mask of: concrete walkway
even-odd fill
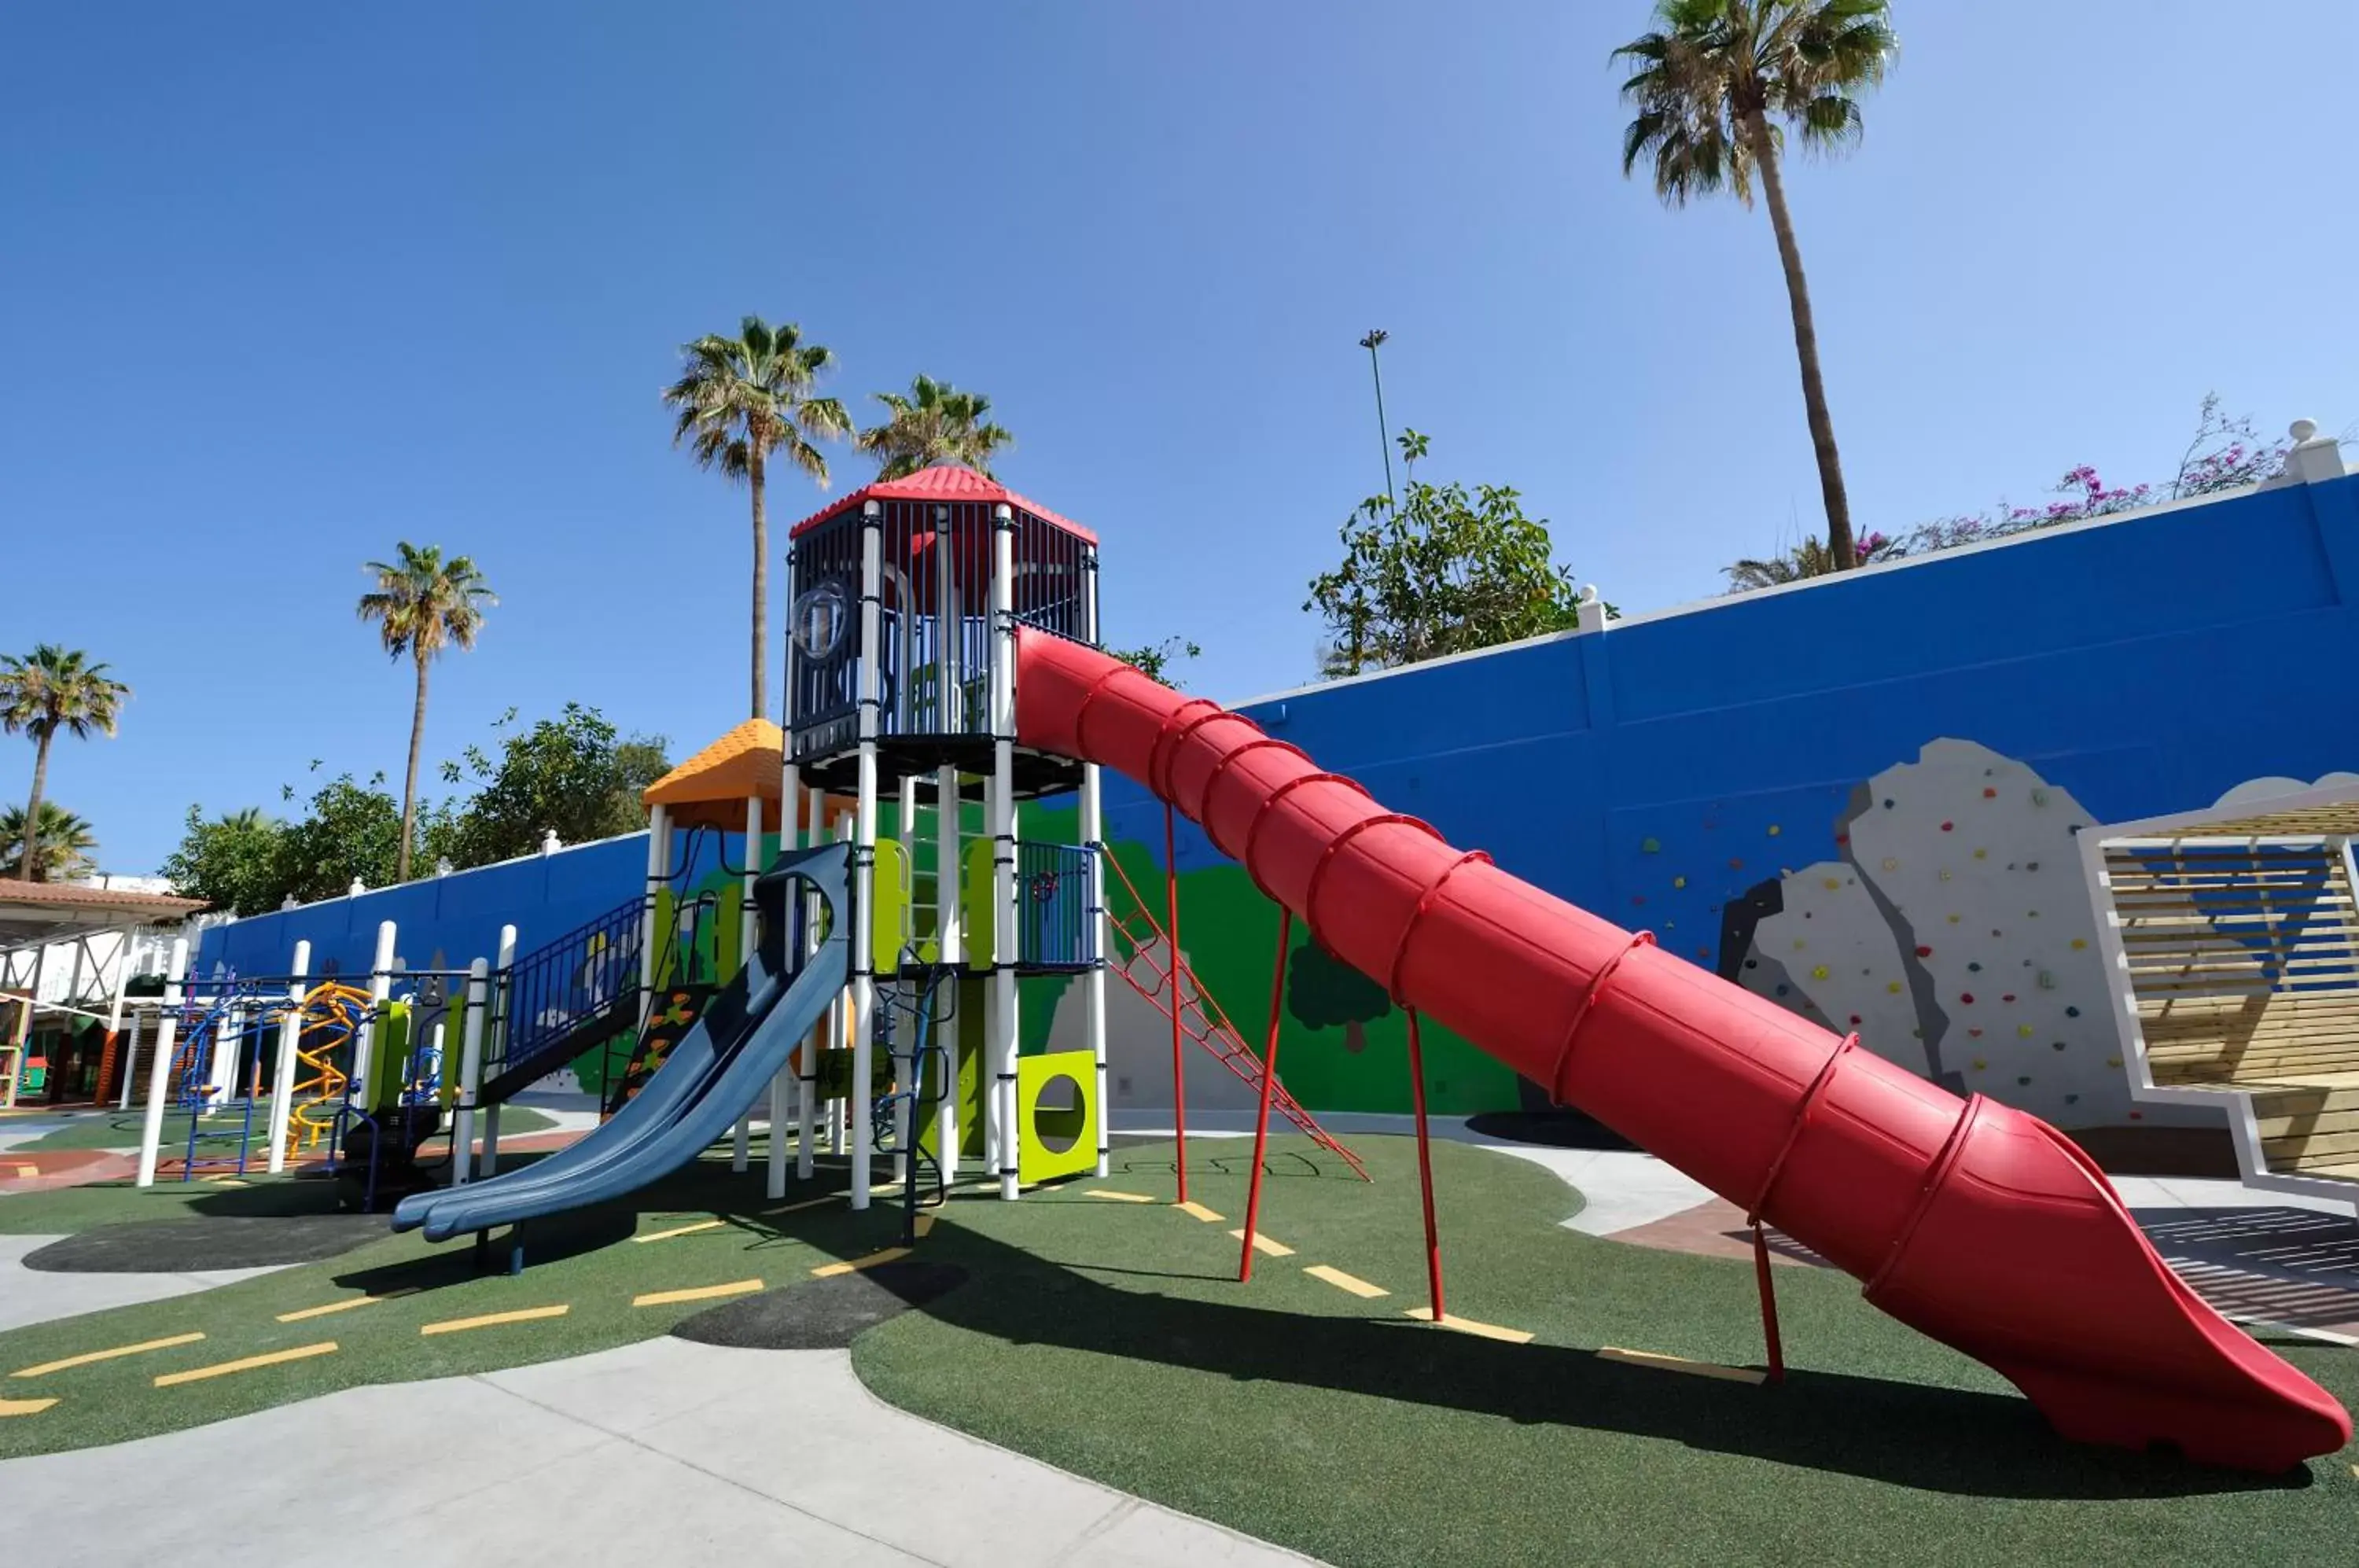
[[[58,1319],[179,1296],[237,1282],[276,1270],[269,1269],[228,1269],[182,1273],[106,1273],[57,1272],[24,1268],[25,1256],[61,1237],[51,1236],[0,1236],[0,1332]]]
[[[293,1568],[332,1560],[340,1568],[401,1568],[460,1561],[628,1565],[735,1561],[793,1563],[1124,1568],[1299,1568],[1310,1560],[1117,1492],[887,1408],[855,1380],[845,1351],[752,1351],[708,1347],[665,1336],[617,1350],[492,1375],[352,1389],[180,1433],[92,1450],[0,1463],[0,1518],[6,1518],[10,1561],[57,1568],[168,1561],[177,1568]],[[203,1498],[204,1522],[191,1526],[191,1498]]]

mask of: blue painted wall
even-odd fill
[[[1718,966],[1725,909],[1767,877],[1843,856],[1843,818],[1867,781],[1943,737],[1970,741],[2024,766],[2103,822],[2200,809],[2245,779],[2358,768],[2359,477],[2279,488],[2071,528],[1615,625],[1612,628],[1296,694],[1245,710],[1329,768],[1353,774],[1392,809],[1415,812],[1528,880],[1660,936],[1667,948]],[[543,940],[633,895],[645,863],[636,837],[209,931],[200,958],[275,971],[299,934],[349,970],[365,967],[375,922],[396,918],[411,964],[489,953],[504,920]],[[1161,807],[1124,780],[1108,781],[1109,834],[1160,846]],[[1216,862],[1201,834],[1183,827],[1182,872]]]

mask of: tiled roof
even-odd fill
[[[897,480],[873,482],[793,525],[788,537],[799,537],[827,519],[855,508],[869,499],[932,500],[949,502],[1008,503],[1095,546],[1098,538],[1092,530],[1057,514],[973,470],[955,464],[940,464]]]

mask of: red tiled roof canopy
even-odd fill
[[[953,502],[1007,503],[1075,536],[1094,547],[1099,541],[1094,532],[1031,501],[983,474],[956,464],[940,464],[899,479],[870,483],[792,526],[788,538],[799,537],[828,519],[852,510],[870,499]]]
[[[207,900],[126,889],[105,888],[67,884],[27,883],[11,879],[0,882],[0,904],[75,909],[114,910],[167,916],[181,916],[206,909]]]
[[[780,827],[783,790],[782,734],[777,724],[765,719],[747,719],[643,790],[644,806],[665,805],[673,827],[702,826],[734,832],[744,827],[745,800],[759,798],[765,804],[765,829],[775,832]],[[802,825],[810,825],[815,804],[810,791],[804,791],[799,804]]]

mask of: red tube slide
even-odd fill
[[[2139,1448],[2168,1442],[2199,1462],[2275,1472],[2343,1447],[2352,1420],[2329,1394],[2214,1312],[2162,1263],[2086,1155],[2045,1122],[1978,1096],[1965,1101],[1796,1016],[1447,844],[1424,822],[1384,811],[1360,787],[1212,702],[1182,696],[1095,650],[1027,629],[1019,633],[1016,691],[1020,743],[1113,767],[1174,805],[1342,958],[1512,1068],[1865,1281],[1866,1300],[1906,1323],[1995,1367],[2022,1389],[2066,1438]]]

